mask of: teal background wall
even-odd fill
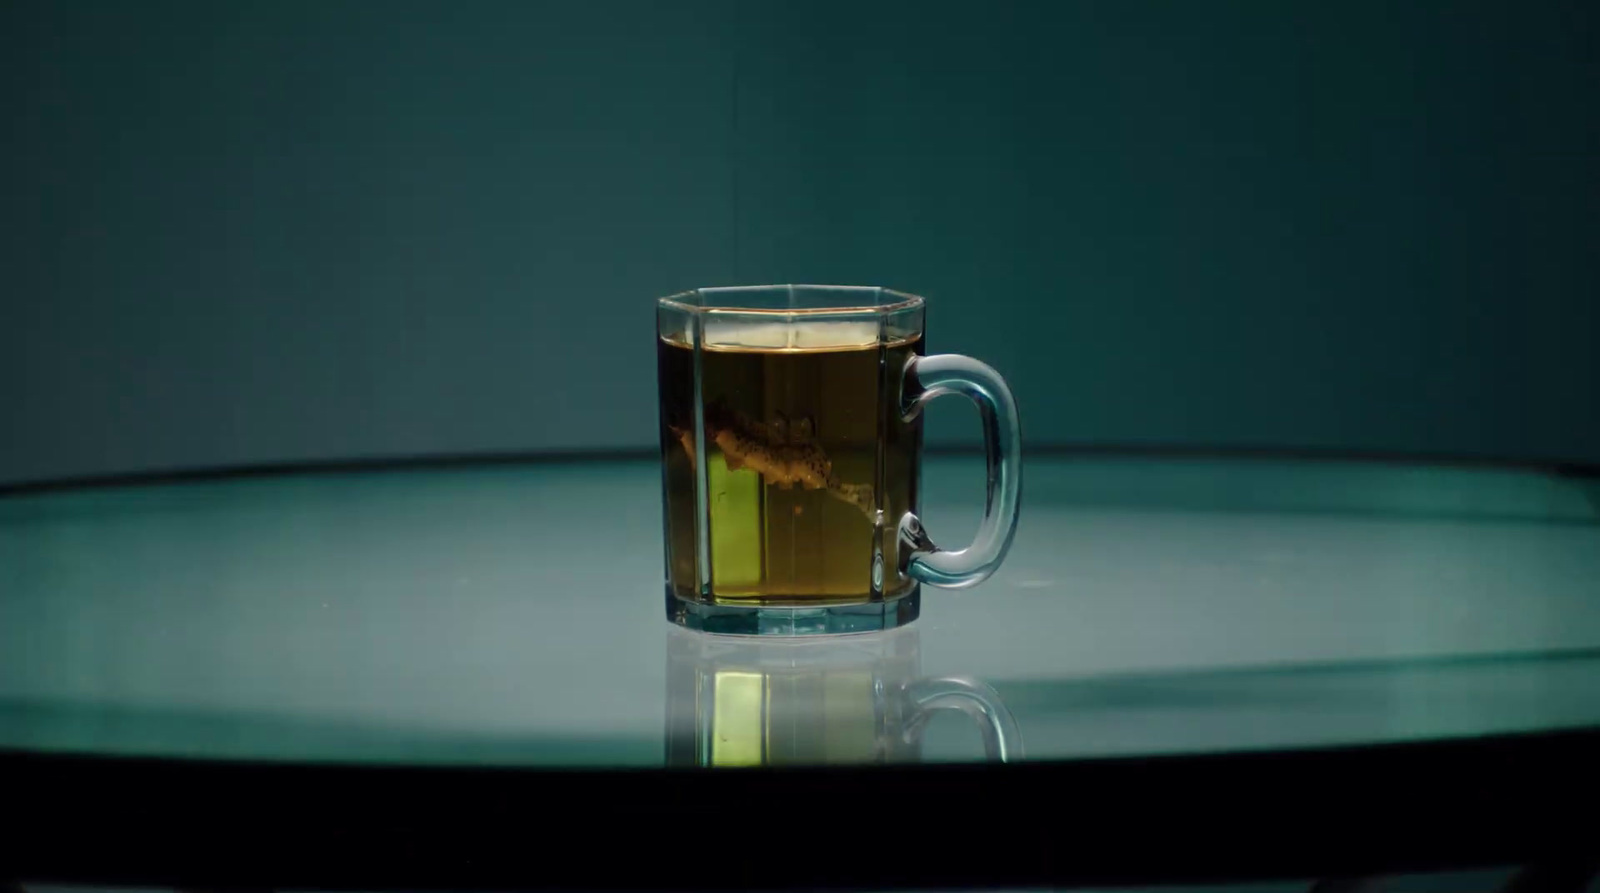
[[[735,2],[388,3],[10,2],[0,17],[0,480],[237,463],[458,452],[639,447],[655,438],[651,298],[694,285],[796,281],[886,284],[930,297],[930,347],[982,356],[1014,381],[1029,442],[1370,449],[1600,461],[1600,102],[1600,12],[1580,2],[1294,3],[1130,0],[1046,3]],[[976,432],[964,409],[941,406],[931,419],[935,441],[962,441]]]

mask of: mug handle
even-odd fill
[[[938,710],[960,710],[978,722],[987,758],[991,761],[1009,762],[1021,759],[1023,755],[1021,735],[1013,716],[992,687],[982,682],[962,677],[937,677],[917,680],[904,685],[903,692],[913,708],[904,734],[908,743],[916,743],[924,732],[931,713]]]
[[[990,366],[963,355],[912,356],[905,367],[901,405],[903,421],[914,421],[928,402],[944,394],[962,394],[977,404],[983,424],[987,466],[987,494],[985,515],[973,540],[966,548],[949,552],[934,544],[916,514],[908,511],[899,519],[900,572],[922,583],[946,588],[963,589],[982,582],[998,568],[1011,545],[1020,506],[1021,460],[1020,423],[1014,399],[1003,378]]]

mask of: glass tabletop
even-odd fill
[[[892,633],[779,641],[707,636],[674,628],[664,618],[658,468],[653,461],[580,461],[300,474],[20,493],[0,498],[0,749],[23,752],[420,766],[629,767],[1068,760],[1087,757],[1253,751],[1446,739],[1600,725],[1600,499],[1594,480],[1518,469],[1314,461],[1044,455],[1028,460],[1021,522],[1011,557],[990,582],[969,592],[924,591],[922,620]],[[958,455],[928,460],[924,518],[951,542],[970,534],[982,509],[982,460]]]

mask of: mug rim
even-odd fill
[[[705,313],[728,312],[779,317],[806,315],[834,315],[849,314],[867,316],[886,315],[924,306],[926,300],[921,296],[880,286],[864,286],[792,283],[785,284],[700,287],[658,298],[657,305],[689,313]],[[872,303],[840,303],[836,305],[799,307],[763,307],[724,302],[707,303],[708,293],[735,295],[739,293],[771,293],[782,290],[789,291],[791,298],[798,289],[813,292],[837,292],[855,295],[874,294],[880,299]]]

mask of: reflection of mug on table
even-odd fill
[[[1020,758],[1021,738],[1013,718],[990,686],[960,677],[921,678],[919,632],[913,627],[883,633],[826,639],[788,640],[713,637],[675,629],[669,631],[666,754],[668,766],[737,766],[912,762],[921,760],[922,735],[933,712],[958,709],[976,720],[988,760],[1003,761]]]

